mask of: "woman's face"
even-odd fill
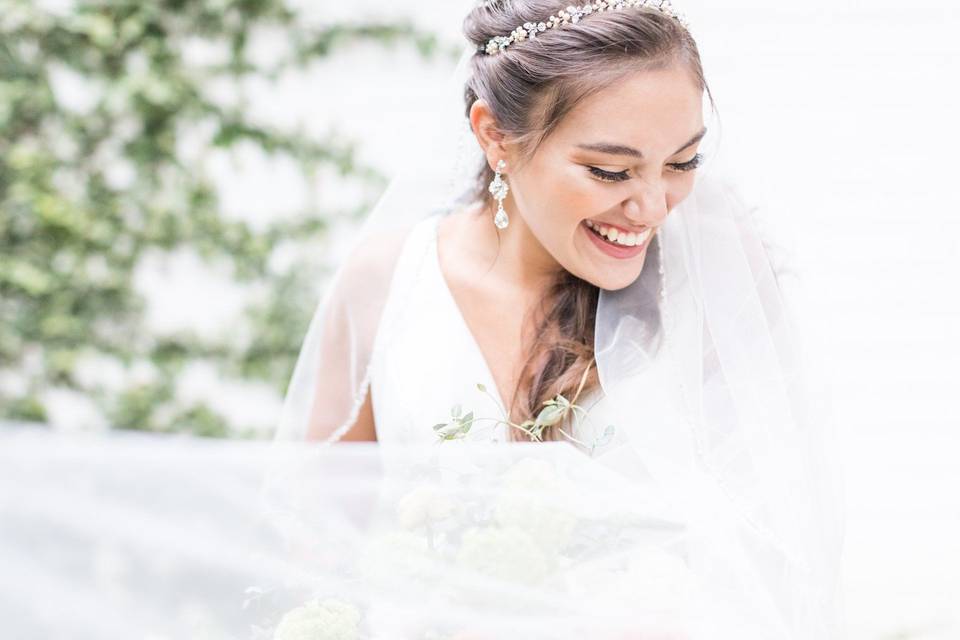
[[[701,157],[696,152],[704,132],[701,90],[695,85],[688,71],[678,65],[662,70],[640,72],[584,100],[569,113],[528,162],[512,172],[509,157],[505,176],[511,188],[512,205],[545,250],[564,268],[575,275],[603,289],[618,290],[634,282],[642,270],[651,237],[664,222],[669,212],[692,192],[695,169]]]

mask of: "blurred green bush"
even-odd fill
[[[360,215],[385,186],[381,175],[355,161],[355,146],[332,135],[324,140],[248,120],[241,102],[227,107],[210,99],[203,89],[213,82],[238,89],[251,78],[271,79],[336,53],[344,45],[362,40],[389,46],[414,46],[426,57],[445,53],[435,38],[407,23],[364,23],[311,26],[281,0],[185,0],[77,2],[58,14],[43,10],[30,1],[0,0],[0,372],[19,383],[0,387],[0,420],[47,421],[46,391],[65,388],[88,396],[114,428],[238,437],[257,434],[231,429],[226,418],[204,404],[177,405],[174,381],[187,364],[198,359],[214,364],[225,378],[266,381],[283,394],[316,301],[315,284],[322,276],[315,265],[290,264],[281,270],[270,267],[270,257],[283,242],[320,243],[332,218]],[[177,151],[185,135],[196,146],[198,131],[208,132],[199,144],[227,151],[240,144],[292,160],[308,180],[322,169],[361,182],[367,196],[351,211],[308,210],[294,220],[286,219],[259,229],[223,216],[213,184]],[[238,344],[235,333],[211,341],[189,331],[175,335],[151,335],[144,322],[145,301],[131,283],[136,266],[148,251],[170,252],[186,245],[210,262],[229,263],[234,280],[266,292],[246,309],[247,337]],[[78,359],[93,354],[130,367],[147,362],[155,373],[150,382],[130,383],[118,389],[87,383],[77,371]],[[287,37],[287,56],[268,67],[255,63],[248,44],[254,31],[280,28]],[[62,70],[79,77],[95,99],[83,113],[59,99],[51,78]],[[184,60],[183,43],[200,39],[229,53],[219,62],[202,66]],[[127,177],[120,185],[110,172],[124,166]]]

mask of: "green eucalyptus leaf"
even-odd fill
[[[462,437],[463,429],[461,425],[457,423],[450,423],[442,426],[443,427],[436,432],[443,440],[450,440]]]
[[[567,411],[566,407],[555,405],[550,405],[541,410],[536,419],[535,424],[536,427],[547,427],[557,425],[562,419]]]
[[[604,446],[608,444],[612,441],[615,431],[614,425],[607,425],[602,434],[597,440],[594,445],[595,447]]]

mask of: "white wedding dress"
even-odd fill
[[[488,366],[444,278],[438,254],[438,226],[443,214],[438,213],[417,222],[404,239],[377,332],[368,374],[379,446],[389,449],[409,445],[438,445],[442,451],[479,442],[505,443],[508,426],[491,422],[477,422],[463,440],[440,441],[432,426],[449,421],[453,405],[482,418],[501,418],[503,404]],[[675,616],[687,603],[693,578],[679,558],[683,554],[681,539],[687,527],[686,514],[646,465],[634,446],[627,446],[632,437],[642,442],[645,423],[681,413],[673,405],[680,398],[663,392],[669,384],[651,384],[651,398],[638,398],[638,411],[630,416],[612,415],[613,404],[598,387],[577,402],[587,411],[587,420],[575,421],[572,436],[585,444],[595,443],[608,425],[614,425],[614,436],[592,449],[571,443],[565,444],[600,464],[580,480],[599,483],[595,488],[581,487],[600,499],[604,485],[613,493],[630,485],[631,504],[610,504],[615,518],[629,513],[647,524],[634,529],[632,535],[649,537],[649,543],[630,550],[631,559],[606,550],[609,555],[583,565],[582,571],[595,571],[562,587],[542,585],[543,594],[563,595],[590,608],[612,605],[618,596],[638,598],[653,610],[655,604]],[[653,379],[672,380],[661,359],[645,372]],[[390,465],[399,476],[413,465],[402,455]],[[639,572],[632,577],[618,573],[621,563]],[[535,521],[550,509],[529,507]],[[676,461],[693,460],[693,446]],[[547,457],[559,466],[563,469],[562,457]],[[630,588],[615,588],[617,576]],[[504,459],[516,460],[515,453],[504,453]],[[485,386],[490,395],[477,389],[478,382]],[[660,470],[663,461],[650,460]],[[535,484],[543,478],[534,473]]]
[[[450,421],[451,409],[459,404],[464,414],[473,411],[475,418],[502,418],[504,405],[485,359],[458,306],[442,273],[437,248],[439,223],[444,214],[436,213],[418,222],[405,238],[386,300],[379,330],[375,338],[369,378],[378,442],[382,445],[431,443],[440,440],[431,426]],[[642,410],[631,416],[611,416],[602,389],[597,388],[577,401],[588,413],[586,419],[577,421],[572,436],[587,444],[598,443],[591,456],[637,480],[649,479],[640,460],[623,446],[628,420],[643,420],[650,415]],[[505,442],[508,426],[484,420],[475,422],[465,440]],[[614,437],[603,444],[600,440],[604,430],[611,423],[614,427]],[[658,389],[657,398],[662,403],[675,402],[677,398],[666,399]],[[667,372],[648,371],[647,375],[663,378]],[[488,393],[478,390],[477,383],[483,383]]]
[[[509,426],[495,422],[503,417],[503,403],[489,367],[443,275],[438,249],[441,212],[373,234],[343,271],[330,298],[327,331],[305,346],[305,362],[321,362],[319,381],[307,377],[290,404],[305,416],[307,406],[336,407],[322,426],[335,434],[351,422],[340,409],[348,399],[355,410],[369,392],[378,443],[375,448],[318,448],[331,455],[328,465],[282,467],[295,514],[302,504],[327,529],[343,535],[321,545],[346,562],[342,573],[323,573],[360,589],[355,595],[384,621],[377,628],[395,629],[396,616],[415,600],[416,622],[440,621],[451,589],[468,607],[461,622],[479,620],[492,629],[515,624],[510,607],[521,603],[527,621],[560,632],[541,637],[626,637],[569,633],[562,615],[613,629],[661,629],[677,638],[824,638],[819,610],[826,611],[814,537],[806,544],[788,509],[769,512],[782,489],[755,481],[752,456],[769,450],[728,427],[742,405],[727,407],[721,358],[696,336],[708,326],[727,331],[729,314],[716,318],[685,306],[689,289],[664,287],[666,304],[643,316],[630,307],[617,316],[617,294],[600,297],[628,337],[614,344],[625,351],[599,351],[606,361],[604,384],[578,400],[588,417],[571,428],[576,443],[506,443]],[[448,423],[456,406],[477,420],[462,440],[442,441],[433,426]],[[634,291],[646,300],[657,294],[654,259]],[[357,551],[359,576],[372,566],[370,589],[351,581],[355,569],[340,546]],[[303,544],[313,546],[318,538],[308,518]],[[742,274],[748,300],[754,294],[753,271]],[[656,336],[629,324],[648,321],[657,324]],[[658,236],[667,242],[687,231],[679,226]],[[710,408],[709,432],[698,429],[704,408]],[[305,469],[337,477],[301,477],[294,473]],[[610,424],[614,435],[591,449]],[[751,399],[750,390],[736,388],[735,399]],[[714,315],[728,309],[710,298]],[[631,338],[650,338],[640,348]]]

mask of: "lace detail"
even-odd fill
[[[354,402],[347,421],[336,429],[325,439],[318,443],[318,447],[327,447],[339,441],[349,430],[355,423],[366,397],[370,382],[373,365],[373,353],[372,351],[371,358],[366,367],[360,390],[354,397]],[[376,348],[376,340],[374,346],[374,351]]]

